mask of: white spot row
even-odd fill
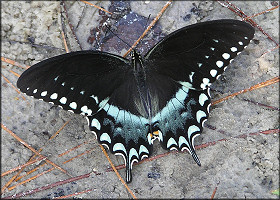
[[[232,48],[231,46],[230,50],[233,52],[237,52],[239,50],[237,48],[233,46]],[[241,46],[243,46],[244,45],[242,41],[240,41],[237,43]],[[243,38],[247,39],[249,38],[245,37]]]
[[[57,99],[58,95],[57,93],[54,93],[49,97],[54,100]]]
[[[224,63],[222,61],[218,60],[216,63],[217,67],[221,68],[221,66],[222,68]]]
[[[59,101],[63,104],[66,104],[67,100],[67,98],[66,97],[62,97]]]
[[[127,154],[126,150],[123,144],[121,143],[116,143],[113,147],[113,152],[120,151],[122,151],[126,156]]]
[[[205,112],[201,110],[199,110],[198,112],[197,110],[196,117],[197,121],[199,124],[202,118],[207,116]]]
[[[185,138],[186,137],[180,136],[179,139],[179,147],[180,149],[182,145],[185,144],[189,147],[189,144]],[[183,149],[182,148],[182,150],[183,150]]]
[[[211,76],[214,77],[217,75],[217,70],[213,69],[210,71]]]
[[[68,105],[73,109],[76,109],[77,107],[77,106],[76,102],[72,102]]]
[[[226,53],[225,53],[221,55],[223,56],[222,57],[226,60],[230,58],[230,54]]]
[[[201,83],[200,87],[203,89],[206,89],[206,87],[211,85],[210,80],[207,78],[203,78],[202,82],[203,81],[203,83]]]
[[[102,129],[101,128],[100,122],[95,118],[93,120],[92,118],[91,125],[91,126],[96,128],[98,130]]]
[[[47,91],[43,91],[41,94],[42,98],[43,97],[47,95]]]
[[[203,92],[201,95],[200,93],[199,100],[199,104],[202,106],[204,106],[204,104],[208,99],[208,98]]]
[[[143,145],[140,145],[139,151],[139,155],[141,155],[142,152],[143,154],[143,152],[147,154],[149,154],[149,152],[147,148]],[[143,157],[144,156],[142,156],[141,161]]]
[[[193,125],[189,127],[188,130],[188,137],[190,140],[191,135],[196,132],[200,131],[200,128],[195,125]]]
[[[236,52],[238,49],[236,47],[232,47],[229,49],[233,52]]]
[[[92,114],[92,110],[90,109],[85,105],[82,107],[81,106],[81,111],[86,114],[91,115]]]
[[[138,152],[137,152],[135,148],[131,148],[129,152],[129,159],[130,167],[132,170],[132,166],[134,162],[138,162],[139,158]],[[131,160],[134,155],[136,158],[136,159]]]
[[[90,109],[86,106],[86,105],[82,107],[81,110],[84,113],[90,115],[92,114],[92,110]],[[75,102],[71,102],[69,105],[71,108],[75,110],[77,107],[77,103]],[[59,100],[61,104],[66,104],[67,102],[67,98],[65,97],[61,97],[63,98],[59,98],[61,99]],[[58,94],[56,93],[54,93],[49,97],[53,100],[57,99],[58,98]],[[42,98],[43,97],[47,95],[47,91],[43,91],[41,94]],[[98,101],[97,97],[95,97],[94,95],[95,99],[94,97],[95,101],[99,102]],[[37,89],[36,89],[32,92],[35,93],[37,92]],[[91,98],[93,96],[92,94]],[[82,92],[84,92],[83,90]]]
[[[100,141],[105,141],[111,144],[111,139],[109,135],[107,134],[109,133],[102,133],[102,135],[100,137]]]
[[[170,148],[171,144],[172,145],[178,146],[177,143],[174,138],[171,137],[171,139],[170,137],[167,143],[167,148]]]

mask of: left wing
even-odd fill
[[[96,51],[79,51],[60,55],[47,59],[32,66],[30,68],[23,72],[17,82],[17,87],[24,93],[37,99],[40,99],[62,107],[63,109],[71,111],[78,114],[91,115],[97,112],[107,103],[115,89],[120,86],[123,82],[130,65],[128,60],[116,55],[108,53]]]

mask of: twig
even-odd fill
[[[1,57],[1,61],[14,65],[19,67],[23,69],[27,69],[31,66],[26,65],[22,66],[22,64],[20,64],[17,62],[7,58],[3,57]]]
[[[110,14],[114,14],[98,6],[93,4],[86,1],[80,0],[80,1],[92,6],[93,6],[101,10]]]
[[[38,156],[43,156],[41,157],[47,158],[46,157],[42,155],[32,147],[24,141],[14,133],[1,123],[2,130],[3,128],[6,131],[12,136],[25,146],[33,152]],[[52,165],[56,168],[60,170],[66,174],[70,176],[73,176],[71,175],[65,170],[51,161],[47,159],[46,158],[46,163],[47,162]]]
[[[8,190],[12,190],[19,186],[20,185],[24,184],[33,180],[51,171],[55,169],[57,167],[53,167],[45,171],[43,171],[43,172],[36,175],[32,177],[17,184],[9,188],[8,189]]]
[[[21,93],[9,80],[1,73],[1,75],[4,79],[4,80],[10,84],[14,90],[16,90],[17,93],[21,95],[19,96],[23,97],[21,98],[26,101],[26,99]],[[28,103],[28,102],[27,101],[27,103]]]
[[[45,157],[40,157],[36,159],[28,162],[24,164],[12,169],[5,172],[1,174],[1,177],[11,173],[20,169],[27,166],[34,164],[34,163],[45,159]]]
[[[251,16],[247,16],[249,17],[244,18],[244,20],[248,20],[249,19],[260,15],[273,10],[279,8],[279,5],[274,7],[261,12],[253,15]]]
[[[272,110],[276,110],[280,111],[280,109],[277,107],[271,106],[256,102],[255,101],[243,98],[243,100],[254,104],[257,105],[265,107]]]
[[[67,160],[62,163],[65,164],[73,160],[74,159],[75,159],[85,154],[87,154],[94,150],[96,147],[95,147],[93,148],[92,148],[83,152],[84,153],[79,154],[76,156],[72,157],[72,158]]]
[[[278,42],[277,42],[267,33],[254,21],[251,19],[250,18],[246,19],[248,16],[240,9],[232,3],[231,3],[228,1],[222,1],[224,2],[218,1],[218,3],[219,3],[223,6],[224,6],[230,10],[235,13],[239,16],[244,20],[249,22],[252,26],[256,27],[273,42],[278,46],[279,45]]]
[[[218,182],[212,194],[210,199],[212,199],[210,200],[214,199],[214,197],[216,193],[218,186],[220,182]]]
[[[49,185],[37,188],[27,191],[22,192],[14,195],[2,198],[3,199],[9,199],[13,198],[12,199],[21,197],[29,195],[45,190],[53,188],[58,186],[61,185],[71,182],[72,182],[82,179],[90,177],[90,173],[89,173],[87,174],[86,174],[79,176],[71,178],[61,181],[56,182],[52,184],[49,184]]]
[[[65,15],[67,19],[68,24],[71,30],[74,37],[74,38],[79,46],[82,51],[81,45],[78,39],[77,40],[77,36],[74,29],[72,24],[69,19],[68,12],[66,8],[66,6],[64,0],[60,3],[63,5]]]
[[[86,141],[81,144],[78,145],[62,153],[58,155],[59,157],[64,156],[64,155],[69,153],[74,150],[80,147],[85,144],[86,144],[91,140],[87,141]]]
[[[77,196],[77,195],[89,192],[93,190],[94,189],[87,189],[89,190],[85,190],[80,192],[75,192],[75,193],[63,196],[52,198],[55,199],[59,199],[68,198],[73,196]]]
[[[159,19],[162,15],[163,13],[171,3],[172,1],[173,0],[169,0],[158,14],[146,29],[143,33],[138,39],[132,46],[123,56],[124,57],[126,57],[133,49],[139,42],[147,33],[155,24]]]
[[[214,101],[214,102],[210,104],[213,105],[214,105],[219,103],[228,99],[246,92],[261,88],[278,82],[280,81],[280,76],[276,77],[275,77],[264,82],[262,82],[251,87],[240,91],[227,96],[218,100]]]

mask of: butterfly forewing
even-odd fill
[[[254,29],[247,23],[236,20],[218,20],[214,21],[204,22],[182,28],[169,35],[152,48],[145,56],[150,63],[150,67],[160,73],[170,77],[174,80],[187,87],[201,90],[213,83],[220,74],[223,73],[229,63],[247,46],[254,35]]]
[[[18,80],[17,85],[20,89],[23,92],[38,99],[42,99],[48,102],[52,102],[56,105],[62,106],[66,110],[70,110],[76,113],[81,113],[87,115],[91,115],[97,112],[109,99],[111,95],[119,85],[121,85],[124,80],[125,71],[130,67],[127,60],[112,54],[89,51],[82,51],[65,54],[48,59],[33,66],[24,72]]]

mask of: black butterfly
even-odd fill
[[[229,63],[247,46],[254,35],[254,28],[247,23],[236,20],[215,20],[191,25],[180,29],[172,33],[159,42],[142,57],[133,49],[131,60],[113,54],[97,51],[83,51],[68,53],[48,59],[34,65],[23,73],[16,84],[23,93],[60,106],[64,109],[87,116],[90,130],[97,135],[98,142],[109,148],[112,153],[122,155],[126,165],[126,181],[130,182],[132,178],[131,171],[133,162],[137,162],[151,155],[153,140],[158,139],[164,149],[188,150],[199,166],[200,162],[195,152],[193,142],[195,137],[202,132],[204,123],[209,115],[210,100],[209,87],[224,71]]]

